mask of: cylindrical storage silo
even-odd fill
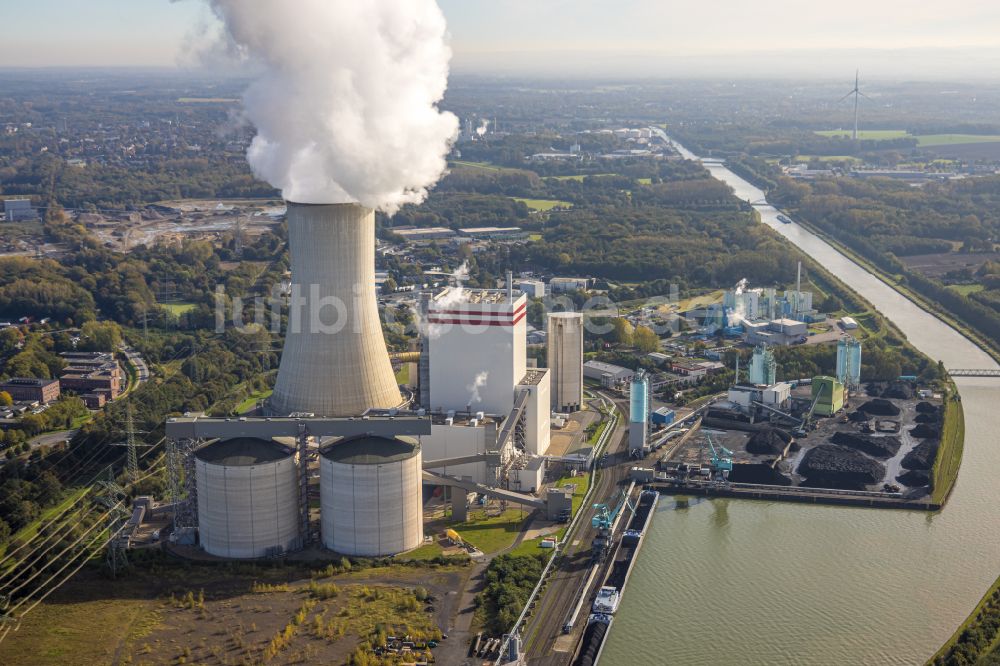
[[[423,539],[422,514],[422,470],[419,444],[412,438],[399,436],[391,438],[363,435],[341,440],[322,450],[320,461],[321,519],[323,544],[328,548],[343,554],[361,556],[380,556],[396,554],[419,546]]]
[[[273,440],[241,437],[210,442],[195,452],[197,499],[200,543],[206,552],[217,556],[235,558],[253,558],[270,556],[296,548],[300,543],[298,473],[295,451]]]

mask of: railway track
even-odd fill
[[[589,574],[591,561],[591,543],[596,534],[589,519],[580,519],[572,533],[567,534],[564,553],[550,577],[546,591],[540,598],[524,633],[526,660],[533,666],[563,666],[569,662],[586,623],[578,621],[570,634],[563,634],[563,626],[576,604]],[[606,449],[609,457],[595,469],[593,501],[605,501],[626,478],[631,464],[627,452],[627,418],[620,417],[614,432],[610,435]],[[605,395],[608,401],[614,403],[621,415],[628,415],[627,400],[613,400]],[[589,513],[589,507],[585,506],[579,510]]]

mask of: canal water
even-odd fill
[[[1000,572],[1000,380],[964,377],[958,381],[966,419],[965,455],[956,488],[944,510],[938,514],[732,500],[697,501],[679,508],[673,498],[663,497],[601,658],[602,666],[650,664],[708,665],[729,664],[923,664],[952,633]],[[997,368],[985,353],[941,321],[919,308],[799,225],[779,223],[776,210],[764,202],[764,193],[719,164],[707,163],[712,175],[732,186],[737,196],[753,201],[763,220],[872,302],[879,311],[896,323],[917,348],[951,368]]]

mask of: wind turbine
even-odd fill
[[[858,136],[858,98],[863,97],[871,99],[859,91],[859,73],[857,69],[854,88],[837,102],[841,102],[854,94],[854,125],[852,139],[857,142]]]

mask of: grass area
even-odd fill
[[[938,652],[927,662],[928,666],[933,665],[950,666],[954,664],[981,664],[985,666],[1000,663],[1000,631],[986,627],[987,621],[992,621],[995,628],[996,617],[1000,612],[998,605],[1000,598],[1000,578],[998,578],[977,605],[973,611]],[[973,645],[977,638],[982,643],[981,647]],[[963,653],[958,656],[956,648]],[[966,644],[959,647],[962,642]]]
[[[592,446],[596,445],[609,423],[608,419],[604,419],[597,424],[588,438],[588,444]]]
[[[530,511],[513,508],[505,511],[498,515],[489,516],[485,510],[475,510],[469,512],[469,520],[464,523],[450,525],[466,541],[487,554],[498,552],[512,545],[519,534]]]
[[[933,135],[921,135],[917,136],[918,146],[923,147],[963,144],[992,143],[1000,142],[1000,135],[982,135],[960,134],[935,134]]]
[[[485,171],[503,171],[505,167],[499,167],[488,162],[466,162],[462,160],[453,160],[447,164],[454,166],[463,166],[472,169],[481,169]]]
[[[586,178],[591,177],[600,177],[613,176],[618,175],[613,173],[598,173],[596,174],[579,174],[559,176],[552,177],[556,180],[571,180],[581,182]]]
[[[651,185],[652,183],[652,179],[648,177],[644,178],[638,178],[637,181],[639,184],[646,185]]]
[[[911,135],[905,130],[858,130],[858,140],[886,140],[906,137]],[[853,129],[836,129],[834,130],[828,130],[816,131],[815,134],[828,137],[841,137],[852,138]]]
[[[410,363],[402,363],[398,371],[396,371],[395,376],[397,384],[408,384],[410,379]]]
[[[961,402],[953,399],[949,396],[945,403],[945,409],[941,443],[932,470],[932,480],[933,486],[932,501],[941,505],[946,500],[952,489],[957,478],[963,454],[965,429],[964,418],[964,413]]]
[[[68,490],[63,501],[44,510],[40,513],[37,519],[26,525],[17,532],[5,543],[0,546],[0,557],[4,556],[11,545],[21,544],[35,536],[43,523],[47,522],[62,511],[79,502],[89,490],[88,486],[73,487]],[[5,563],[4,567],[10,565]]]
[[[552,487],[558,487],[568,484],[576,484],[573,494],[572,503],[573,515],[577,514],[581,508],[585,496],[590,486],[591,478],[591,472],[586,472],[575,477],[566,476],[558,480]],[[541,543],[545,536],[541,536],[534,539],[524,541],[510,552],[512,556],[544,554],[552,551],[542,548]],[[569,525],[565,524],[556,532],[549,536],[554,536],[561,541],[564,537]]]
[[[947,145],[987,143],[1000,142],[1000,135],[949,134],[911,135],[906,130],[858,130],[858,140],[887,140],[912,136],[917,139],[919,147],[929,147]],[[850,138],[852,134],[851,130],[838,129],[832,130],[815,131],[819,135],[829,137],[841,137]]]
[[[249,396],[238,404],[235,409],[237,414],[241,414],[252,410],[256,405],[259,400],[265,399],[271,395],[274,389],[267,389],[267,390],[256,392]]]
[[[178,317],[196,308],[198,304],[187,302],[176,302],[172,303],[164,303],[159,305],[161,307],[169,312],[173,317]]]
[[[949,285],[949,288],[958,293],[967,296],[984,290],[985,286],[981,284],[963,284],[959,285]]]
[[[511,197],[516,201],[524,203],[529,209],[542,212],[551,210],[555,208],[573,208],[573,203],[559,200],[539,199],[534,199]]]
[[[395,558],[400,561],[415,560],[415,561],[430,560],[443,555],[443,548],[437,541],[433,541],[401,555]]]
[[[831,156],[825,155],[799,155],[794,158],[794,162],[803,163],[807,163],[812,161],[829,162],[864,162],[860,158],[842,155]]]
[[[537,242],[537,241],[541,241],[543,237],[542,234],[538,233],[533,233],[529,235],[529,240]]]

